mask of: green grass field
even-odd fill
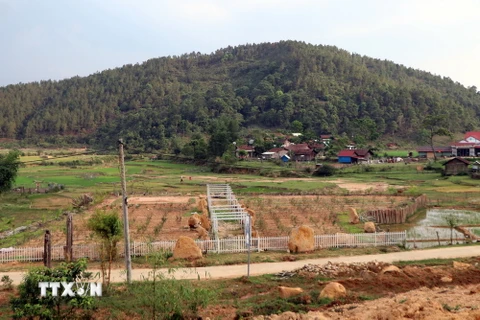
[[[154,161],[142,159],[126,162],[127,178],[127,191],[129,195],[144,195],[177,194],[197,196],[205,193],[207,183],[229,183],[236,194],[242,197],[265,194],[344,194],[349,192],[336,186],[334,180],[339,179],[343,182],[370,185],[385,183],[392,186],[383,193],[388,194],[396,193],[395,187],[404,187],[406,195],[425,193],[435,204],[451,207],[467,207],[478,208],[480,201],[480,180],[474,180],[467,176],[443,177],[438,173],[431,171],[416,172],[416,164],[388,164],[352,166],[338,171],[337,175],[330,177],[310,177],[303,168],[297,168],[300,178],[265,176],[262,170],[259,175],[251,174],[213,174],[208,167],[177,163],[165,160]],[[42,190],[50,184],[62,184],[65,188],[57,193],[20,195],[16,193],[4,194],[0,196],[0,232],[31,223],[50,219],[63,210],[71,208],[72,199],[84,193],[92,193],[101,197],[107,194],[120,192],[120,175],[117,158],[112,156],[96,156],[91,165],[62,165],[62,159],[56,159],[53,165],[28,164],[20,169],[15,185],[35,189],[35,182],[40,182]],[[286,168],[268,163],[241,161],[238,165],[248,164],[252,167],[265,165],[265,170],[283,172]],[[340,221],[347,232],[353,232],[352,228],[339,216]],[[76,160],[88,161],[84,156],[78,156]],[[295,168],[288,168],[288,172],[295,172]],[[31,157],[22,157],[23,162]],[[180,176],[184,176],[184,181],[180,182]]]

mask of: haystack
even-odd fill
[[[288,245],[289,251],[293,253],[302,252],[308,252],[314,250],[314,230],[307,226],[301,226],[301,227],[293,229],[290,234],[289,239]]]
[[[355,208],[349,207],[349,220],[351,224],[357,224],[361,221],[360,220]]]
[[[346,291],[345,287],[341,284],[337,282],[329,282],[321,292],[319,296],[319,298],[327,298],[333,300],[347,296],[346,295]]]
[[[208,231],[209,229],[210,231],[211,226],[210,219],[209,221],[208,215],[203,214],[199,216],[200,218],[200,222],[202,227]]]
[[[194,228],[198,227],[201,222],[200,217],[201,216],[196,213],[195,212],[188,220],[188,224],[190,228]]]
[[[199,199],[198,204],[197,202],[197,207],[199,211],[203,211],[208,208],[208,204],[206,200],[204,199]]]
[[[250,223],[252,227],[255,225],[255,217],[250,216]]]
[[[372,222],[366,222],[364,225],[364,232],[367,233],[374,233],[376,232],[376,228],[374,223]]]
[[[209,236],[207,230],[201,226],[198,226],[195,230],[198,234],[198,239],[205,240],[209,240]]]
[[[293,296],[298,295],[304,292],[304,291],[302,288],[298,287],[293,288],[291,287],[279,286],[278,289],[279,289],[280,297],[286,299],[284,298],[289,298]]]
[[[203,211],[205,208],[203,204],[203,201],[201,200],[199,200],[197,204],[197,208],[199,211]]]
[[[197,246],[192,238],[191,238],[183,236],[179,237],[174,248],[173,253],[173,258],[176,259],[197,259],[202,257],[202,253],[199,247]]]

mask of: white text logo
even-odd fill
[[[39,282],[40,293],[41,297],[47,297],[47,289],[51,289],[52,296],[60,296],[64,297],[69,296],[69,297],[80,296],[85,296],[89,294],[91,296],[102,296],[102,283],[85,283],[69,282],[71,283],[63,282]],[[61,293],[59,292],[61,288]]]

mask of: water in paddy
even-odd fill
[[[429,209],[426,213],[426,217],[418,222],[416,226],[407,230],[407,235],[409,239],[415,238],[418,239],[437,239],[437,232],[440,239],[450,239],[450,234],[451,230],[448,226],[447,218],[452,217],[458,220],[457,225],[471,225],[480,224],[480,212],[477,212],[465,210],[441,209]],[[438,242],[433,243],[416,243],[417,247],[422,247],[438,245]],[[453,238],[457,238],[464,239],[464,235],[456,230],[453,230]],[[475,233],[479,232],[480,228],[469,228]],[[447,242],[442,242],[442,244],[447,244]]]

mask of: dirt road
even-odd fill
[[[471,257],[480,255],[480,246],[467,246],[465,247],[458,247],[434,249],[401,252],[371,255],[351,256],[345,256],[330,258],[324,258],[304,260],[289,262],[259,263],[250,265],[250,275],[257,275],[277,273],[286,270],[293,270],[301,267],[307,264],[325,264],[329,261],[334,262],[345,262],[343,263],[377,261],[391,263],[396,261],[415,260],[420,260],[440,258],[446,259],[451,258],[458,258]],[[174,277],[178,279],[207,279],[230,278],[243,276],[247,274],[247,264],[242,265],[217,266],[194,268],[184,268],[175,270]],[[151,269],[132,269],[132,280],[137,281],[149,276]],[[112,270],[111,282],[122,282],[126,280],[125,270]],[[7,275],[17,284],[21,282],[24,272],[3,272],[0,276]],[[166,275],[168,275],[168,269],[158,269]],[[99,272],[99,270],[88,270],[95,273]]]

